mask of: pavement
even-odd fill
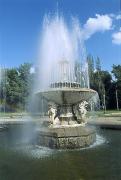
[[[110,113],[108,116],[108,114],[103,117],[94,116],[90,116],[87,120],[87,123],[90,125],[98,126],[103,128],[120,129],[121,129],[121,117],[119,113],[118,115],[114,113],[111,115]],[[47,116],[42,118],[41,116],[41,119],[38,115],[38,117],[22,116],[14,116],[16,117],[12,116],[14,117],[0,117],[0,125],[15,124],[21,124],[29,122],[42,123],[44,119],[45,122],[45,118],[47,121],[48,117]]]
[[[27,122],[29,122],[33,121],[31,117],[24,117],[20,116],[22,117],[0,117],[0,125],[7,124],[19,124]]]
[[[121,129],[121,116],[117,117],[118,116],[115,116],[111,117],[91,117],[87,119],[88,124],[91,125],[98,126],[102,128],[118,129]]]

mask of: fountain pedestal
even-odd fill
[[[60,123],[60,125],[70,125],[77,124],[76,118],[73,111],[73,106],[71,105],[65,104],[67,105],[62,105],[58,108],[59,110],[58,116]]]
[[[68,149],[83,148],[88,146],[94,143],[96,139],[96,135],[95,130],[89,127],[84,127],[81,125],[69,125],[65,126],[60,126],[54,127],[54,126],[47,128],[43,128],[45,129],[38,130],[38,134],[37,139],[38,144],[44,146],[49,147],[55,149]]]

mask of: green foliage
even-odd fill
[[[4,69],[0,69],[0,104],[3,104],[4,98],[4,93],[5,95],[4,89],[5,91],[4,83],[5,85],[4,81],[5,83],[5,77],[4,79],[5,75],[4,77],[5,73]]]
[[[116,79],[116,81],[112,81],[112,77],[110,73],[107,71],[105,71],[101,70],[101,62],[99,58],[97,57],[95,61],[95,67],[94,64],[94,59],[93,57],[89,55],[87,58],[89,71],[90,84],[90,88],[91,88],[97,91],[99,95],[100,99],[100,103],[103,108],[104,104],[104,96],[105,94],[106,105],[107,109],[116,109],[116,90],[117,88],[119,104],[119,108],[121,108],[121,65],[116,66],[114,65],[113,64],[113,68],[112,72],[114,76]]]
[[[90,87],[93,87],[94,77],[94,60],[92,56],[90,55],[88,55],[87,58],[88,65],[88,69],[90,81]]]
[[[118,66],[114,65],[113,64],[113,68],[112,72],[114,75],[117,81],[121,81],[121,65],[116,65]]]
[[[25,106],[28,102],[27,103],[28,99],[28,98],[31,92],[31,87],[33,83],[33,74],[30,73],[30,68],[31,70],[32,65],[28,63],[26,63],[22,65],[18,68],[19,80],[21,93],[21,97],[20,101],[23,106]]]
[[[27,105],[28,101],[28,97],[30,96],[31,92],[31,86],[33,85],[35,74],[32,74],[30,71],[32,64],[26,63],[21,65],[17,68],[7,69],[4,72],[4,77],[0,82],[0,104],[5,104],[5,96],[6,98],[6,104],[14,109],[18,109],[25,110],[25,106]],[[113,67],[112,71],[114,81],[112,81],[112,77],[110,73],[106,71],[101,70],[101,62],[98,56],[94,62],[94,59],[90,54],[87,58],[89,72],[90,82],[90,87],[98,92],[100,99],[100,103],[102,107],[104,104],[104,95],[105,93],[106,105],[107,109],[116,109],[116,89],[117,91],[119,104],[119,108],[121,108],[121,65],[113,65]],[[75,72],[77,81],[81,81],[80,73],[81,65],[78,61],[75,67]]]
[[[19,98],[21,94],[20,87],[20,82],[18,72],[15,68],[13,69],[7,70],[7,77],[6,92],[6,101],[9,102],[7,103],[11,105],[16,104],[19,102]]]
[[[101,104],[103,107],[104,99],[104,93],[106,96],[106,104],[108,109],[109,94],[111,86],[111,82],[112,78],[110,74],[108,73],[110,72],[104,71],[97,71],[95,72],[94,73],[94,77],[93,86],[92,88],[96,90],[98,93],[100,98]]]
[[[118,98],[119,108],[121,108],[121,65],[116,65],[118,66],[114,65],[113,64],[113,68],[112,72],[115,78],[115,82],[113,84],[115,92],[116,92],[117,89]]]
[[[96,66],[95,64],[96,68],[96,70],[99,71],[101,71],[101,65],[100,58],[98,56],[95,62]]]
[[[6,100],[7,106],[9,106],[13,108],[13,109],[18,108],[22,109],[20,110],[25,110],[25,105],[27,105],[28,98],[31,92],[31,86],[33,83],[34,75],[30,73],[30,68],[31,70],[32,65],[28,63],[26,63],[22,65],[21,64],[19,68],[15,68],[9,69],[6,70],[6,76],[7,76],[5,84],[6,94]]]

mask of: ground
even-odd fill
[[[106,113],[105,113],[102,111],[92,112],[88,112],[87,116],[87,120],[88,124],[95,125],[103,126],[108,127],[106,126],[113,128],[111,127],[117,128],[121,128],[121,111],[118,111],[115,110],[111,111],[106,111]],[[34,116],[30,118],[30,116],[29,114],[25,112],[20,112],[22,113],[0,113],[0,124],[16,123],[20,123],[28,120],[40,122],[42,123],[44,119],[44,122],[46,117],[46,121],[47,119],[48,121],[48,117],[47,116],[45,117],[43,118],[39,116],[41,115],[37,114]]]

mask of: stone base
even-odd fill
[[[37,140],[37,144],[40,145],[52,148],[53,149],[68,149],[83,148],[89,146],[95,142],[96,140],[96,134],[95,130],[89,127],[84,127],[80,125],[66,125],[68,126],[64,126],[52,127],[46,128],[39,130],[38,131]]]

